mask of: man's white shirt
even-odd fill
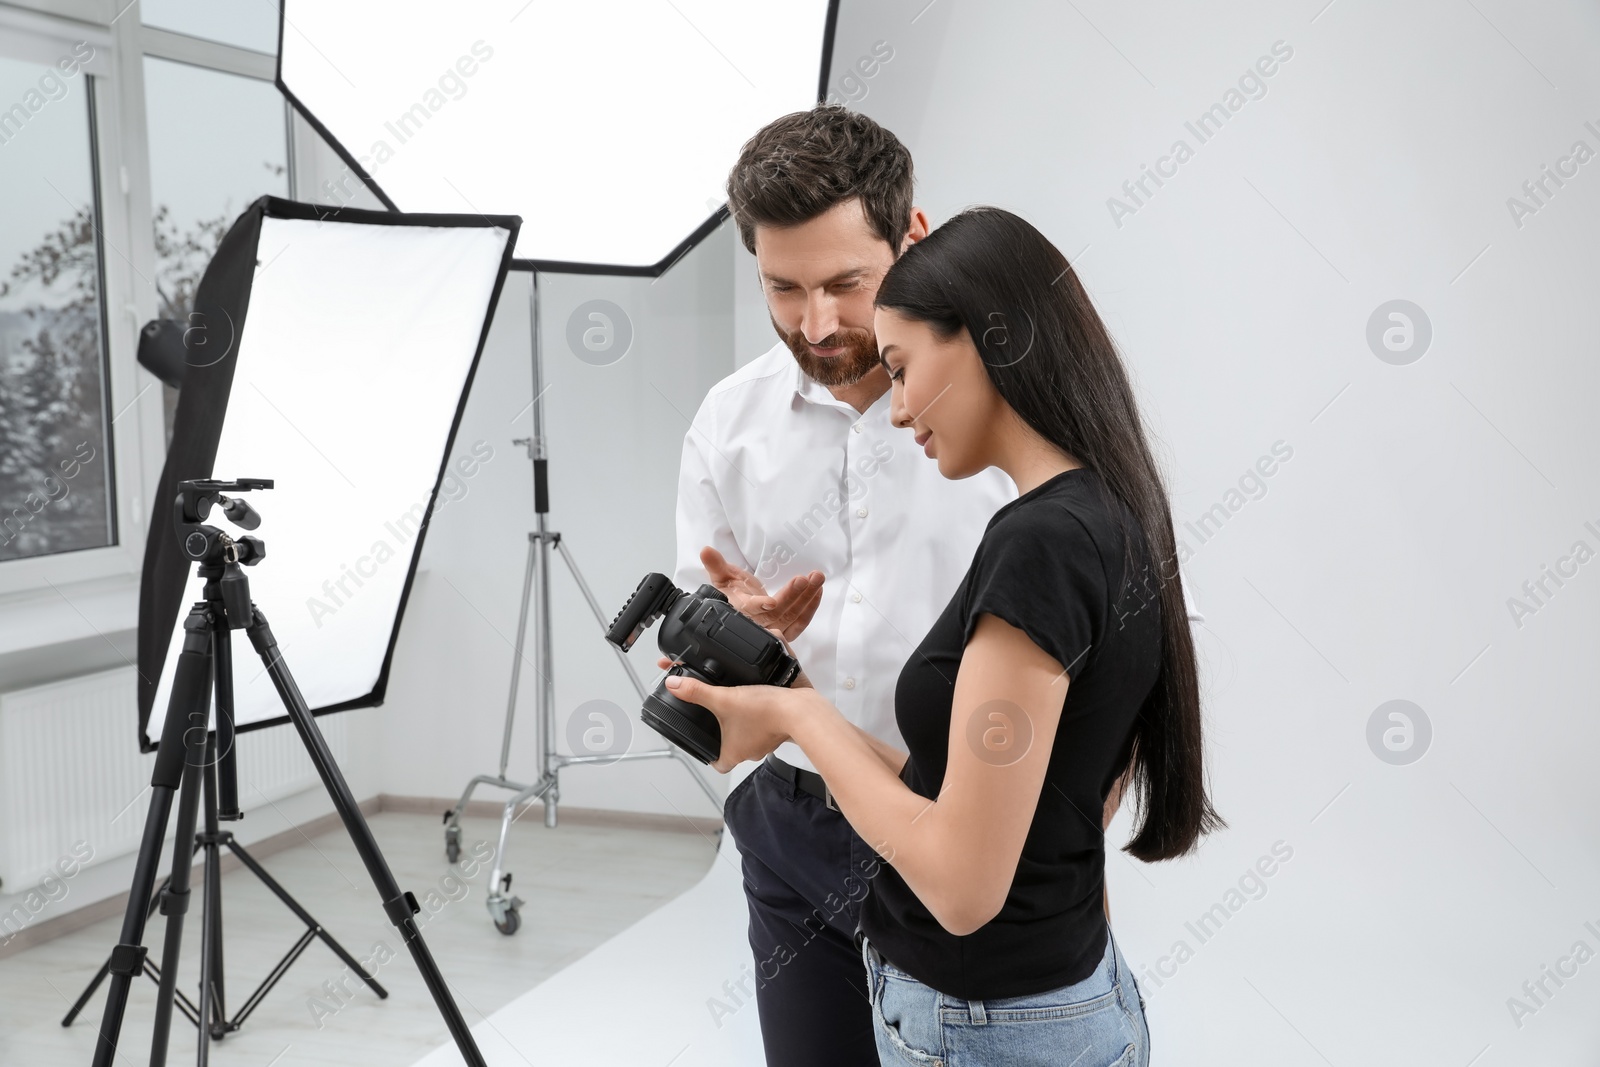
[[[891,426],[887,391],[861,414],[805,374],[783,342],[713,386],[700,406],[683,444],[678,492],[676,585],[691,593],[708,579],[698,553],[709,544],[774,592],[794,576],[820,570],[825,576],[822,600],[809,626],[790,644],[814,686],[851,722],[900,750],[906,747],[894,718],[894,690],[901,668],[942,612],[967,570],[991,516],[1018,493],[1012,479],[996,467],[962,480],[946,480],[907,430]],[[787,741],[775,753],[791,764],[815,770],[799,746]]]

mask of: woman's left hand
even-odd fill
[[[770,685],[718,686],[680,675],[672,675],[665,680],[669,691],[679,699],[705,707],[715,715],[720,725],[721,741],[719,757],[711,766],[724,774],[743,761],[761,759],[790,738],[789,723],[805,702],[818,698],[815,690],[808,688],[788,688]]]
[[[821,699],[802,670],[788,688],[770,685],[717,686],[679,675],[668,676],[666,686],[678,698],[704,707],[717,717],[721,733],[720,757],[710,766],[725,774],[744,760],[760,760],[788,739],[791,717],[810,703]],[[767,627],[767,631],[780,639],[792,656],[793,652],[779,630]],[[657,665],[664,669],[670,668],[674,662],[662,657]]]

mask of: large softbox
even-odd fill
[[[276,488],[252,495],[268,554],[248,572],[255,600],[268,615],[312,711],[322,713],[382,703],[398,629],[438,490],[452,456],[453,439],[521,223],[516,216],[405,214],[324,208],[264,196],[243,213],[223,239],[199,286],[184,340],[187,364],[169,451],[151,517],[140,598],[138,651],[141,746],[148,752],[164,718],[184,608],[199,597],[199,581],[175,537],[173,503],[180,480],[217,476],[273,478]],[[269,678],[252,656],[234,657],[235,724],[242,731],[287,721]]]
[[[726,218],[724,184],[743,142],[776,116],[811,107],[826,96],[838,0],[674,0],[597,0],[444,4],[426,0],[282,0],[277,85],[384,203],[400,211],[511,211],[527,222],[515,247],[516,268],[657,276]],[[342,204],[357,190],[353,180],[326,184],[322,192]]]

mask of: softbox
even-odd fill
[[[527,222],[515,247],[515,268],[657,276],[726,219],[725,181],[743,142],[769,121],[787,112],[809,109],[826,96],[838,0],[675,0],[590,0],[581,3],[504,0],[475,4],[446,4],[425,0],[281,0],[277,84],[287,98],[344,159],[353,177],[326,183],[322,191],[342,203],[356,193],[356,176],[385,204],[400,211],[511,211]]]
[[[265,196],[250,206],[227,232],[198,287],[183,339],[186,366],[170,446],[151,515],[140,596],[138,654],[141,747],[151,752],[165,714],[185,605],[200,598],[200,583],[176,539],[173,506],[179,481],[214,476],[272,478],[277,487],[254,495],[268,554],[249,574],[255,601],[268,614],[312,711],[319,714],[382,703],[399,627],[425,534],[520,224],[516,216],[409,214],[325,208]],[[233,660],[236,726],[245,731],[288,721],[269,678],[252,656]]]

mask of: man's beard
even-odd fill
[[[837,356],[825,358],[814,355],[802,332],[785,333],[773,319],[773,327],[789,348],[805,374],[823,386],[846,386],[856,383],[880,363],[875,337],[869,329],[841,329],[826,337],[818,347],[844,346],[845,351]]]

